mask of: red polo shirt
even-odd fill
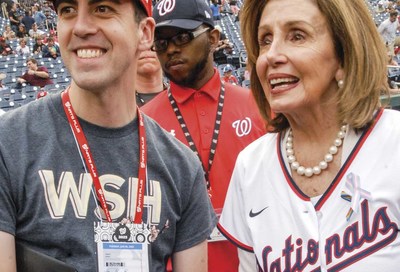
[[[219,136],[215,155],[209,178],[211,185],[211,199],[214,209],[218,210],[222,209],[231,176],[238,153],[245,147],[256,139],[263,135],[266,131],[264,122],[259,114],[258,109],[252,96],[250,90],[237,86],[225,83],[225,101],[223,109]],[[203,87],[198,90],[182,87],[170,82],[171,93],[176,101],[202,160],[203,165],[208,166],[208,161],[213,133],[221,85],[220,75],[216,69],[214,75]],[[188,144],[168,98],[166,90],[141,108],[145,114],[151,117],[183,143]],[[237,249],[227,241],[221,242],[209,242],[208,259],[210,272],[237,271],[238,267]]]

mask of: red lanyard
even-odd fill
[[[61,94],[62,98],[63,106],[74,136],[78,143],[81,154],[85,160],[86,166],[89,171],[93,181],[94,186],[96,190],[96,194],[108,222],[112,222],[112,220],[106,201],[103,189],[100,182],[98,172],[86,138],[76,115],[70,102],[68,89]],[[146,185],[147,175],[146,171],[147,167],[147,147],[145,129],[143,117],[138,107],[137,109],[139,133],[139,160],[138,181],[138,185],[134,223],[138,224],[142,223],[142,217],[144,201],[144,196]]]

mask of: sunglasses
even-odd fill
[[[168,47],[168,46],[171,40],[175,46],[181,46],[187,44],[197,37],[209,30],[211,28],[204,28],[193,31],[186,31],[178,34],[170,38],[166,39],[161,39],[155,40],[153,45],[150,50],[157,52],[161,52],[165,51]]]

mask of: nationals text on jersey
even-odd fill
[[[338,271],[360,260],[386,246],[395,240],[399,232],[397,224],[391,220],[387,213],[387,207],[382,207],[377,210],[373,216],[372,222],[370,222],[370,213],[367,199],[361,203],[361,222],[357,221],[348,226],[341,235],[336,233],[332,235],[325,240],[325,263],[329,267],[328,271]],[[319,243],[312,239],[305,242],[301,238],[297,238],[295,244],[292,241],[292,234],[285,240],[285,247],[282,251],[282,256],[272,261],[268,259],[270,253],[275,250],[270,246],[266,246],[263,251],[263,270],[273,272],[303,271],[307,266],[316,264],[319,258]],[[303,245],[307,247],[307,254],[303,258]],[[351,256],[346,256],[346,253],[352,253]],[[291,255],[295,251],[294,257]],[[355,250],[359,252],[354,254]]]

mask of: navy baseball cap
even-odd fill
[[[162,27],[174,27],[183,29],[187,30],[191,30],[195,29],[204,23],[214,29],[214,22],[212,18],[212,12],[210,8],[207,0],[163,0],[158,2],[153,9],[153,17],[156,23],[156,29]]]

